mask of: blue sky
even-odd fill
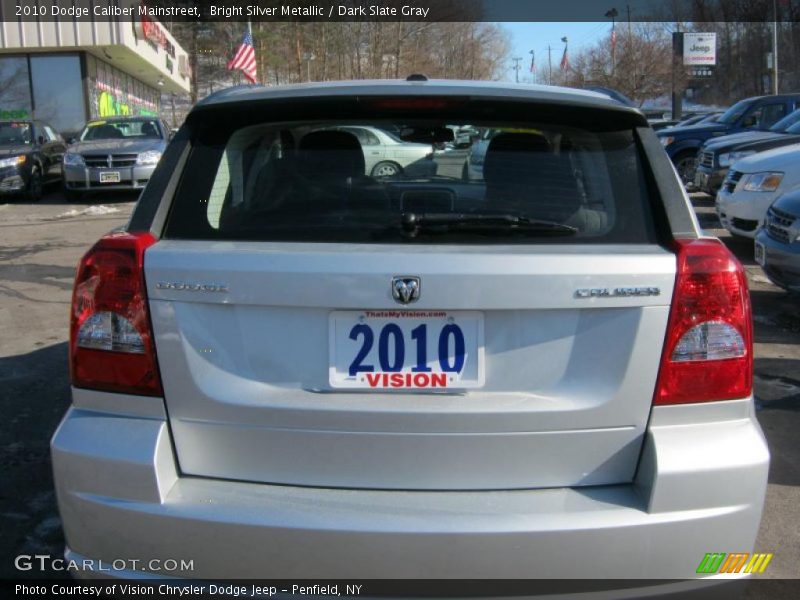
[[[569,52],[572,54],[609,36],[611,25],[609,20],[594,22],[524,22],[502,23],[499,24],[511,34],[511,51],[505,79],[512,82],[515,76],[510,57],[522,57],[520,75],[520,82],[533,82],[529,68],[531,59],[530,50],[535,50],[537,83],[546,83],[548,64],[547,44],[552,47],[552,64],[554,73],[558,70],[564,46],[560,39],[565,36],[569,38]],[[602,20],[602,12],[598,15]]]

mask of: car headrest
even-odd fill
[[[159,137],[158,131],[153,123],[149,122],[145,122],[141,127],[141,131],[142,135],[149,137]]]
[[[527,133],[501,133],[492,138],[487,148],[484,164],[484,181],[488,184],[500,183],[506,184],[518,181],[522,182],[527,180],[533,160],[530,154],[550,152],[551,148],[547,139],[543,135]]]
[[[105,124],[99,126],[96,131],[94,137],[97,139],[119,139],[123,137],[123,135],[117,128],[112,125]]]
[[[303,170],[306,175],[326,178],[341,178],[360,177],[365,175],[365,161],[361,146],[356,136],[350,133],[342,131],[316,131],[308,134],[301,139],[299,146],[299,155]]]

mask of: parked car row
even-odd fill
[[[657,136],[667,152],[683,181],[690,185],[694,183],[699,153],[704,144],[714,139],[741,132],[766,131],[782,119],[800,107],[800,93],[747,98],[736,103],[727,110],[714,122],[705,122],[692,125],[668,128],[657,131]]]
[[[37,120],[0,120],[0,194],[22,196],[31,201],[39,200],[46,185],[61,183],[68,200],[78,200],[83,193],[111,190],[140,190],[146,185],[171,136],[170,129],[158,117],[115,117],[89,121],[78,136],[67,141],[48,124]]]
[[[733,236],[755,239],[754,257],[772,282],[789,291],[800,292],[800,93],[744,99],[733,106],[714,123],[701,123],[678,126],[661,130],[657,134],[687,187],[714,195],[716,211],[721,223]]]

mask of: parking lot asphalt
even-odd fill
[[[14,570],[13,558],[20,554],[59,554],[63,549],[63,539],[53,491],[48,442],[69,403],[67,355],[68,323],[72,281],[79,258],[100,235],[127,222],[136,199],[129,196],[87,200],[80,204],[67,204],[59,194],[52,193],[36,204],[0,198],[0,399],[0,482],[0,578],[34,576]],[[720,229],[710,198],[696,195],[692,198],[701,224],[709,232],[722,238],[745,265],[754,309],[755,345],[755,388],[759,419],[771,449],[772,459],[766,505],[756,550],[775,554],[763,578],[800,578],[800,446],[797,442],[800,417],[800,300],[771,285],[753,260],[751,241],[734,239]],[[709,548],[709,552],[734,552],[742,549]],[[55,576],[54,572],[35,575]]]

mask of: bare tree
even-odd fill
[[[671,33],[660,23],[635,23],[629,32],[625,27],[618,29],[616,53],[613,61],[610,35],[584,51],[578,53],[571,58],[569,70],[559,74],[559,83],[577,87],[585,87],[589,85],[599,85],[617,90],[641,104],[646,100],[659,97],[671,92],[673,77],[673,54]],[[681,90],[687,80],[686,70],[679,64],[675,70],[676,86]]]

